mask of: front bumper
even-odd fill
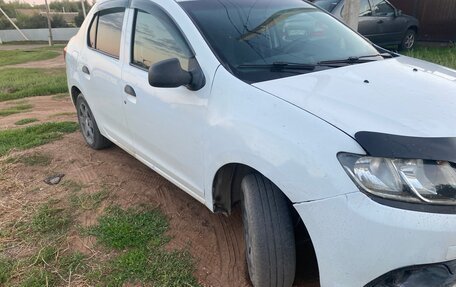
[[[456,259],[456,214],[441,214],[420,212],[400,209],[379,204],[360,192],[355,192],[327,199],[301,203],[294,205],[301,217],[311,237],[318,261],[321,286],[344,286],[351,287],[364,286],[389,272],[409,266],[413,266],[451,261]]]

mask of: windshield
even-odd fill
[[[341,0],[319,0],[312,2],[319,7],[327,11],[332,12],[332,11],[338,4]]]
[[[328,14],[311,5],[300,0],[184,0],[179,3],[194,21],[223,65],[239,78],[247,82],[256,82],[295,75],[301,73],[307,73],[334,67],[320,66],[314,69],[301,69],[295,64],[318,64],[319,62],[377,55],[378,51],[368,42]],[[292,69],[287,69],[284,63],[292,63],[296,66]],[[278,69],[270,68],[280,62],[282,68]]]

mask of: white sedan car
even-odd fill
[[[242,209],[248,267],[251,281],[256,287],[291,286],[295,278],[297,234],[308,234],[315,252],[321,286],[452,286],[456,276],[456,71],[392,53],[377,47],[330,15],[309,3],[299,0],[100,0],[94,5],[78,33],[66,46],[68,86],[77,111],[82,133],[88,145],[97,150],[114,143],[163,176],[215,212],[229,214],[237,204]]]

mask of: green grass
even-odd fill
[[[60,233],[66,231],[71,223],[71,219],[68,213],[65,209],[55,207],[54,204],[49,202],[40,206],[37,211],[35,215],[31,218],[31,227],[32,231],[42,234],[51,233]]]
[[[0,258],[0,286],[1,286],[7,282],[10,277],[12,270],[12,266],[13,264],[11,260],[1,257]]]
[[[162,213],[156,210],[144,211],[132,210],[134,209],[124,210],[118,207],[112,207],[102,216],[98,220],[99,224],[89,229],[89,234],[97,237],[99,243],[107,247],[122,250],[126,248],[136,247],[137,248],[146,246],[151,243],[156,246],[161,245],[168,240],[164,234],[168,227],[168,222]]]
[[[124,210],[118,207],[111,207],[106,214],[100,217],[96,226],[89,228],[88,234],[96,237],[98,242],[107,247],[122,250],[120,254],[102,265],[87,276],[98,286],[124,286],[127,282],[135,285],[160,286],[164,287],[199,286],[193,275],[194,263],[190,255],[184,251],[175,251],[171,252],[164,250],[163,245],[169,240],[165,233],[168,228],[168,222],[162,213],[156,210]]]
[[[39,120],[35,118],[25,118],[20,120],[16,122],[15,121],[15,125],[25,125],[31,123],[36,122]]]
[[[78,128],[78,124],[74,122],[53,122],[49,123],[45,123],[28,127],[15,129],[5,130],[0,131],[0,156],[4,155],[13,149],[18,149],[23,150],[41,145],[60,139],[65,134],[75,132]]]
[[[55,95],[54,96],[53,94],[52,99],[57,100],[61,100],[65,99],[70,98],[69,94],[67,93],[60,93]]]
[[[66,116],[75,116],[78,114],[75,112],[63,112],[59,113],[53,114],[50,116],[52,118]]]
[[[49,51],[48,49],[38,48],[40,49],[18,50],[0,50],[0,66],[19,64],[28,62],[33,61],[45,60],[57,57],[59,53],[55,51]]]
[[[102,281],[104,286],[124,286],[125,283],[152,283],[153,286],[170,287],[193,286],[199,286],[192,273],[194,269],[192,259],[188,253],[180,251],[170,252],[161,251],[155,252],[149,252],[145,249],[134,249],[126,252],[106,264],[107,270],[103,276]]]
[[[103,189],[95,193],[90,193],[74,194],[70,197],[70,201],[73,207],[84,210],[91,210],[96,208],[100,206],[101,202],[109,196],[109,192],[107,189],[103,188]]]
[[[456,47],[418,47],[414,49],[405,53],[405,55],[412,57],[417,58],[438,64],[451,68],[456,69]]]
[[[84,185],[83,184],[76,181],[70,179],[66,179],[62,184],[63,187],[73,193],[81,191],[84,187]]]
[[[51,286],[55,286],[56,279],[56,275],[53,274],[42,267],[35,267],[30,269],[29,269],[25,276],[25,279],[21,282],[20,287],[36,287]]]
[[[66,74],[64,69],[38,69],[16,68],[9,69],[0,69],[0,102],[10,100],[28,97],[47,95],[66,92],[67,90]]]
[[[17,105],[9,107],[2,109],[0,109],[0,116],[6,116],[23,112],[27,112],[31,110],[33,106],[30,104],[21,104]]]
[[[29,155],[23,155],[16,157],[11,157],[6,160],[7,163],[22,163],[29,166],[48,166],[52,161],[52,156],[48,154],[36,153]]]

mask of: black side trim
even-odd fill
[[[365,150],[369,155],[377,157],[415,159],[434,160],[444,160],[456,163],[456,138],[444,137],[429,138],[423,137],[413,137],[363,131],[355,133],[355,138],[357,141]]]

